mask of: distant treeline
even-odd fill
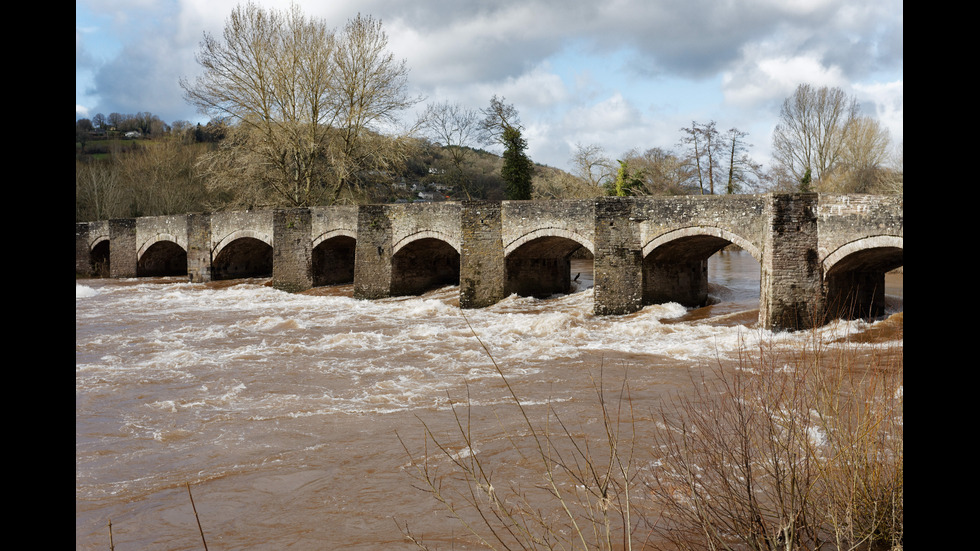
[[[213,153],[224,147],[234,147],[226,138],[227,127],[219,121],[193,125],[176,123],[162,126],[162,132],[144,134],[128,125],[90,127],[83,118],[77,125],[81,131],[76,133],[76,221],[89,221],[105,219],[215,211],[239,208],[236,198],[227,196],[227,191],[209,184],[209,163]],[[481,149],[471,149],[463,174],[457,173],[444,147],[421,138],[413,142],[411,152],[404,161],[387,172],[376,171],[362,175],[358,196],[346,198],[345,202],[386,203],[467,199],[456,182],[465,178],[470,199],[503,199],[503,185],[500,176],[501,157]],[[562,172],[549,167],[538,166],[538,177]],[[254,205],[260,208],[280,205]]]

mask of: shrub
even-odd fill
[[[494,486],[494,467],[479,452],[470,421],[470,402],[451,403],[459,440],[442,441],[425,424],[426,448],[419,454],[407,449],[419,486],[439,500],[480,543],[493,549],[748,549],[752,550],[841,549],[865,550],[900,549],[903,543],[903,351],[851,347],[827,348],[813,340],[787,351],[765,342],[752,355],[743,347],[736,363],[719,362],[692,383],[692,388],[655,407],[657,424],[650,441],[637,440],[635,407],[625,379],[611,400],[600,377],[592,382],[604,435],[598,443],[572,431],[550,404],[543,424],[534,422],[498,365],[493,362],[523,423],[525,436],[511,435],[507,441],[545,472],[543,487]],[[443,473],[428,454],[430,444],[451,470]],[[426,545],[403,529],[422,548]]]
[[[714,369],[709,378],[697,382],[690,397],[680,397],[660,409],[665,430],[658,432],[654,448],[659,464],[647,486],[665,512],[655,529],[659,535],[679,549],[898,549],[903,542],[903,470],[902,351],[822,350],[820,346],[802,346],[788,355],[763,346],[753,358],[742,357],[735,369]]]

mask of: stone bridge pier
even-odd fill
[[[365,299],[420,293],[437,286],[458,285],[461,308],[485,308],[514,293],[524,296],[547,296],[571,291],[571,255],[593,258],[595,315],[631,314],[652,303],[677,302],[686,306],[703,306],[708,299],[707,258],[729,244],[738,245],[760,263],[759,323],[768,330],[795,330],[822,325],[828,318],[877,316],[884,312],[884,273],[903,265],[903,198],[860,195],[772,194],[741,196],[617,197],[562,201],[481,201],[288,209],[269,211],[208,213],[76,223],[76,273],[90,272],[96,266],[113,278],[185,274],[192,283],[238,277],[270,277],[273,287],[295,293],[320,285],[352,282],[354,297]]]

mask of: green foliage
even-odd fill
[[[618,160],[620,165],[614,185],[613,194],[617,196],[630,196],[634,195],[636,191],[642,188],[644,184],[641,171],[631,171],[626,161]]]
[[[807,168],[804,175],[800,181],[799,191],[804,193],[808,193],[812,191],[811,184],[811,169]]]
[[[503,155],[503,165],[501,171],[501,175],[504,182],[506,198],[513,200],[527,200],[531,199],[533,164],[529,157],[524,152],[528,144],[523,138],[519,130],[511,126],[507,126],[504,130],[502,139],[505,144],[505,151]]]

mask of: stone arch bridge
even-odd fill
[[[295,293],[319,285],[354,282],[354,297],[368,299],[419,293],[438,285],[458,284],[461,308],[489,306],[511,294],[543,296],[570,291],[570,256],[586,249],[594,258],[594,312],[599,315],[628,314],[650,304],[674,301],[693,307],[707,301],[707,258],[728,244],[737,244],[760,262],[760,325],[772,330],[795,330],[819,325],[832,316],[849,317],[877,316],[884,312],[884,273],[903,265],[903,198],[890,196],[803,194],[771,194],[763,195],[602,198],[558,201],[485,201],[324,207],[281,210],[207,213],[76,223],[76,273],[91,274],[94,267],[106,270],[110,278],[184,274],[193,282],[252,276],[271,276],[274,287]]]

